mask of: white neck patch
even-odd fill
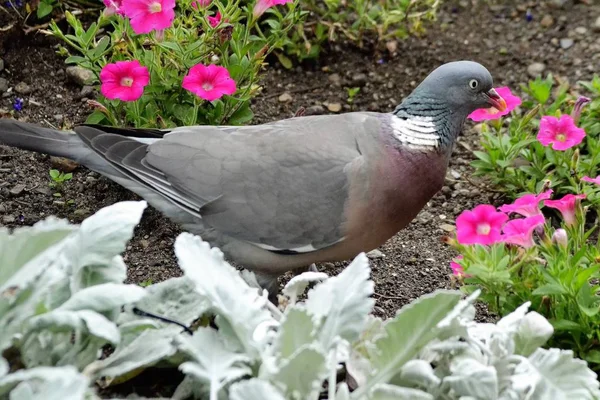
[[[404,145],[410,148],[422,149],[437,148],[440,143],[440,137],[437,131],[437,127],[432,117],[415,116],[411,116],[406,119],[401,118],[394,115],[391,122],[391,126],[395,137]]]

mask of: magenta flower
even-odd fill
[[[491,205],[479,205],[471,211],[465,211],[460,214],[456,221],[457,235],[458,242],[462,244],[479,244],[488,245],[500,241],[501,237],[501,228],[507,220],[508,216],[501,212],[497,212],[495,208]]]
[[[162,30],[170,27],[175,17],[174,6],[175,8],[175,0],[122,0],[122,9],[125,15],[130,18],[130,23],[132,28],[136,34],[143,34],[151,32],[153,30]]]
[[[145,86],[149,84],[149,73],[147,68],[143,66],[136,60],[132,61],[121,61],[114,63],[105,65],[102,69],[100,74],[101,88],[101,92],[107,99],[119,99],[126,102],[138,100],[142,95]]]
[[[207,19],[209,24],[212,28],[216,28],[220,23],[222,19],[222,16],[219,10],[216,14],[214,17],[210,16],[207,16]]]
[[[452,260],[451,259],[450,265],[453,275],[454,275],[460,278],[463,277],[467,277],[464,273],[464,269],[460,264],[456,263],[464,258],[460,255]]]
[[[205,8],[211,4],[212,0],[192,0],[192,2],[191,4],[194,9],[203,8]]]
[[[187,90],[206,100],[211,101],[221,98],[224,95],[230,95],[236,92],[236,82],[231,78],[227,69],[221,66],[212,65],[206,66],[201,64],[197,64],[191,68],[188,74],[184,77],[182,87]]]
[[[592,178],[588,176],[585,176],[581,178],[581,181],[583,181],[596,184],[596,185],[600,185],[600,175],[595,178]]]
[[[282,5],[294,1],[292,0],[257,0],[253,10],[253,14],[256,18],[257,17],[261,16],[266,10],[274,6],[278,5]]]
[[[504,225],[503,230],[504,234],[502,240],[506,243],[518,245],[525,248],[529,248],[535,245],[533,238],[533,232],[535,228],[545,223],[545,219],[543,215],[534,215],[536,216],[511,220]]]
[[[562,198],[558,200],[545,200],[544,205],[553,208],[558,209],[561,213],[565,222],[568,226],[572,225],[576,222],[575,211],[577,200],[583,199],[587,198],[585,194],[581,194],[575,195],[571,194],[567,194]]]
[[[115,14],[123,15],[122,4],[122,0],[103,0],[103,2],[106,7],[105,11],[104,9],[104,13],[107,17],[108,16]]]
[[[542,215],[541,211],[539,207],[539,203],[543,200],[549,199],[553,192],[551,189],[537,195],[531,194],[527,194],[521,197],[511,204],[500,206],[499,210],[506,213],[517,213],[525,217],[529,217],[537,215]]]
[[[561,151],[566,150],[581,143],[586,134],[584,130],[576,126],[572,117],[568,115],[562,115],[559,119],[552,116],[543,116],[540,122],[540,128],[537,137],[538,141],[544,146],[552,144],[552,149]]]
[[[494,90],[505,100],[506,104],[506,108],[503,112],[493,107],[485,109],[478,109],[471,113],[468,117],[473,120],[477,122],[487,120],[493,120],[498,119],[510,113],[516,108],[521,105],[522,101],[520,97],[513,95],[508,87],[501,87]]]

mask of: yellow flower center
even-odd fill
[[[214,86],[210,83],[207,82],[202,84],[202,88],[206,91],[209,91],[214,89]]]
[[[121,86],[124,86],[131,87],[133,83],[133,78],[129,77],[125,77],[121,79]]]
[[[487,113],[491,115],[493,115],[499,113],[500,111],[494,107],[491,107],[487,109]]]
[[[151,13],[158,13],[162,11],[162,7],[161,3],[157,2],[153,2],[152,4],[151,2],[149,9]]]
[[[564,142],[566,141],[566,135],[562,133],[558,133],[560,134],[557,134],[555,138],[557,141]]]
[[[478,224],[477,229],[477,234],[482,235],[487,235],[489,234],[491,230],[491,226],[490,225],[486,223],[481,223],[483,224]]]

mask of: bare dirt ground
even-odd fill
[[[264,92],[254,102],[255,124],[290,117],[302,106],[311,114],[328,113],[340,106],[342,113],[353,110],[390,111],[433,69],[442,63],[460,59],[471,59],[482,63],[492,72],[497,86],[509,85],[515,92],[538,69],[574,82],[592,77],[594,71],[600,71],[600,33],[595,32],[600,6],[568,1],[505,1],[489,2],[475,1],[447,1],[442,8],[436,25],[431,27],[425,36],[400,42],[395,55],[357,49],[342,43],[336,45],[316,64],[307,63],[290,71],[274,64],[269,67],[263,80]],[[387,243],[372,257],[373,277],[376,284],[376,316],[392,316],[399,307],[425,293],[452,286],[449,262],[455,254],[441,241],[459,213],[480,203],[497,202],[497,194],[487,188],[481,180],[471,179],[472,171],[469,165],[478,142],[477,131],[470,122],[455,149],[445,186],[411,224]],[[95,94],[72,82],[66,74],[63,60],[55,54],[56,41],[36,34],[25,35],[16,29],[0,33],[0,103],[0,115],[7,115],[17,97],[24,99],[24,107],[13,117],[47,126],[61,127],[83,122],[90,111],[85,101]],[[0,146],[0,225],[11,227],[30,225],[49,215],[56,215],[77,222],[101,208],[115,202],[137,198],[117,185],[81,167],[73,171],[73,179],[65,184],[60,197],[54,197],[48,173],[52,165],[50,157]],[[125,260],[129,267],[128,281],[136,283],[158,282],[181,274],[173,254],[173,243],[180,229],[154,210],[149,208],[127,249]],[[345,264],[323,264],[318,268],[330,274],[337,274]],[[352,104],[348,102],[348,88],[361,87]],[[6,16],[0,13],[0,25],[7,23]],[[479,318],[487,318],[484,309]],[[532,19],[526,18],[528,8]]]

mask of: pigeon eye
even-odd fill
[[[473,79],[469,81],[469,86],[471,89],[475,89],[477,88],[479,84],[477,80]]]

